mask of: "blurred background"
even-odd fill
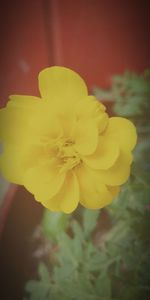
[[[19,94],[38,95],[37,77],[40,70],[48,66],[57,65],[69,67],[76,71],[84,78],[88,85],[89,90],[93,91],[94,87],[101,87],[101,89],[108,89],[112,84],[112,78],[114,74],[123,74],[126,70],[140,74],[150,67],[150,23],[149,10],[150,6],[148,1],[97,0],[16,0],[10,1],[6,0],[2,0],[0,6],[0,34],[1,38],[0,53],[0,107],[3,107],[6,103],[10,94]],[[23,286],[31,271],[30,265],[31,259],[28,247],[28,239],[36,225],[40,222],[42,214],[42,209],[40,205],[34,201],[33,197],[22,188],[11,185],[1,178],[0,181],[0,231],[1,235],[0,262],[1,270],[3,279],[2,284],[6,294],[6,288],[11,292],[2,299],[21,299]],[[34,266],[32,262],[32,270]]]
[[[0,83],[0,97],[1,105],[6,102],[9,94],[17,93],[32,94],[37,94],[37,75],[42,68],[53,65],[61,65],[69,67],[80,73],[84,77],[90,88],[96,85],[105,87],[110,85],[111,77],[113,74],[120,73],[127,69],[142,72],[150,63],[150,29],[149,6],[148,1],[142,1],[96,0],[31,0],[22,1],[16,0],[10,1],[1,1],[0,14],[0,32],[1,36],[0,65],[1,78]]]

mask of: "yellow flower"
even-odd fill
[[[129,177],[132,158],[131,152],[136,143],[136,131],[134,125],[126,119],[118,117],[108,117],[103,104],[96,100],[95,96],[88,96],[87,88],[81,77],[72,70],[62,67],[52,67],[43,70],[39,75],[39,86],[41,98],[30,96],[23,96],[15,95],[11,96],[6,107],[0,110],[0,137],[3,148],[3,152],[0,157],[0,166],[3,176],[8,180],[17,184],[24,185],[26,189],[32,193],[37,201],[41,202],[44,206],[53,211],[62,211],[68,213],[72,212],[77,206],[79,202],[87,208],[96,209],[106,206],[110,203],[119,190],[119,186],[123,184]]]

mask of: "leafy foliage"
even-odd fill
[[[46,238],[50,239],[56,245],[58,249],[55,253],[55,263],[51,263],[51,269],[41,262],[38,271],[38,279],[29,281],[26,286],[27,299],[34,300],[76,300],[80,299],[85,300],[146,300],[150,299],[150,237],[149,233],[150,223],[150,145],[148,138],[149,126],[148,117],[149,113],[150,89],[149,84],[150,72],[146,71],[143,75],[139,75],[128,73],[121,76],[115,76],[112,82],[112,86],[109,91],[95,90],[95,93],[105,100],[111,99],[115,100],[114,110],[118,115],[130,117],[136,123],[139,134],[139,142],[134,155],[135,159],[130,179],[123,187],[117,199],[115,199],[111,205],[100,211],[93,211],[85,209],[79,210],[78,214],[66,219],[66,215],[62,214],[54,214],[45,212],[42,223],[43,232]]]
[[[50,283],[50,278],[49,273],[46,267],[43,263],[40,263],[38,269],[39,279],[40,279],[39,281],[33,280],[29,281],[26,286],[26,291],[32,294],[31,299],[34,300],[42,300],[50,299],[51,292],[50,291],[50,286],[49,281]]]
[[[149,110],[150,88],[150,70],[146,70],[144,73],[140,75],[127,71],[122,75],[117,75],[113,76],[112,81],[112,86],[108,90],[104,90],[96,87],[93,90],[94,94],[100,99],[104,102],[105,101],[113,101],[114,105],[113,109],[114,109],[115,113],[122,116],[130,118],[134,116],[139,117],[143,117],[143,111],[144,115],[149,113],[148,108]]]
[[[59,212],[55,213],[48,211],[50,210],[45,210],[44,213],[42,222],[42,226],[44,234],[48,239],[55,241],[57,240],[57,236],[63,231],[64,231],[67,225],[69,217],[67,214],[63,214]]]

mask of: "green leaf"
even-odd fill
[[[98,277],[95,284],[95,288],[97,293],[99,297],[99,299],[112,299],[111,296],[111,281],[108,274],[106,274],[102,275],[98,276]]]
[[[59,212],[50,212],[49,210],[45,209],[43,218],[42,223],[42,228],[45,235],[48,239],[55,241],[58,239],[60,234],[64,231],[67,226],[69,218],[69,217],[67,214]]]
[[[30,300],[46,300],[51,299],[50,296],[50,285],[48,284],[44,284],[43,282],[37,281],[29,281],[26,285],[26,290],[29,294],[30,292]]]
[[[89,236],[92,232],[96,226],[97,222],[100,212],[99,210],[94,210],[84,209],[83,214],[83,224],[84,232],[86,237],[90,237]]]
[[[38,273],[41,281],[48,282],[50,281],[50,277],[48,269],[44,263],[40,262],[38,268]]]
[[[71,224],[71,228],[73,229],[74,236],[77,236],[80,241],[82,242],[84,239],[84,234],[83,229],[82,229],[80,224],[75,220],[73,220]]]

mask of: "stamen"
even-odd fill
[[[60,169],[61,171],[65,171],[70,170],[77,166],[81,161],[80,155],[79,154],[74,147],[74,141],[70,139],[63,138],[61,137],[58,138],[46,144],[47,149],[50,149],[47,151],[53,152],[55,157],[57,157],[60,162]]]

